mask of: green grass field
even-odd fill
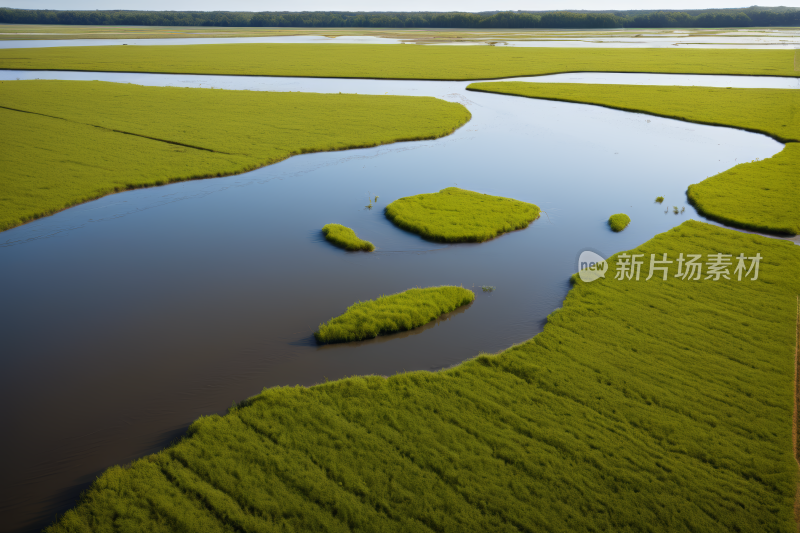
[[[800,142],[800,91],[768,89],[720,89],[716,88],[571,84],[542,84],[519,82],[472,83],[468,89],[527,97],[598,105],[627,111],[640,112],[697,123],[735,127],[765,134],[788,144],[784,150],[772,158],[758,162],[744,163],[690,187],[688,197],[702,215],[737,227],[779,234],[800,234],[800,185],[795,177],[800,176],[800,155],[796,143]]]
[[[368,339],[387,334],[414,329],[434,320],[443,314],[454,310],[473,301],[476,295],[470,290],[455,286],[441,286],[422,289],[420,288],[410,289],[400,293],[382,296],[376,299],[356,303],[346,309],[345,313],[320,325],[315,337],[318,343],[347,342]]]
[[[468,121],[472,115],[463,106],[428,97],[413,97],[260,92],[137,86],[131,84],[79,81],[8,81],[0,83],[0,142],[4,147],[0,155],[0,231],[73,205],[123,190],[191,179],[235,174],[277,162],[296,154],[372,146],[401,141],[437,138],[448,134]]]
[[[608,223],[612,230],[616,232],[619,232],[623,230],[629,225],[631,220],[629,216],[622,213],[612,215],[609,219]]]
[[[734,226],[757,231],[767,231],[779,234],[800,234],[800,142],[787,143],[783,151],[766,160],[741,164],[689,187],[687,193],[688,198],[698,211],[712,219]]]
[[[576,282],[560,309],[551,314],[541,335],[496,355],[484,355],[446,371],[351,378],[309,387],[268,388],[222,417],[215,415],[198,419],[180,443],[128,466],[108,469],[49,532],[93,530],[184,531],[591,531],[708,532],[751,531],[794,532],[793,506],[798,472],[792,449],[796,299],[800,289],[800,246],[688,220],[631,252],[662,255],[728,253],[762,257],[758,279],[683,280],[674,276],[678,265],[671,264],[666,282],[659,273],[650,281],[613,279],[620,255],[609,258],[609,276],[591,283]]]
[[[366,78],[472,80],[583,71],[683,73],[779,76],[800,76],[794,65],[794,50],[617,49],[599,48],[523,48],[516,47],[336,44],[222,44],[216,45],[73,47],[15,49],[0,50],[0,69],[42,69],[131,72]]]
[[[436,193],[424,194],[401,198],[388,205],[385,209],[385,215],[397,226],[431,240],[442,242],[481,242],[492,239],[503,233],[525,228],[540,216],[540,210],[536,205],[511,199],[468,191],[451,186]]]
[[[322,229],[322,233],[328,241],[337,246],[349,251],[372,251],[376,248],[371,242],[358,238],[354,230],[345,226],[338,224],[326,224]]]

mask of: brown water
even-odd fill
[[[745,160],[769,157],[783,147],[764,136],[581,105],[532,100],[464,91],[467,83],[244,78],[63,73],[5,73],[1,77],[82,78],[152,84],[327,92],[430,95],[464,103],[474,115],[472,121],[447,138],[342,152],[303,155],[239,176],[183,183],[116,194],[0,234],[0,334],[0,401],[7,409],[0,447],[0,531],[38,530],[75,503],[78,493],[108,466],[131,461],[164,446],[200,415],[224,412],[229,405],[271,386],[309,385],[350,375],[442,369],[484,352],[496,352],[539,333],[548,314],[562,303],[579,253],[589,247],[606,255],[633,247],[689,218],[700,218],[685,200],[685,187]],[[396,229],[381,213],[385,204],[404,196],[455,186],[535,203],[548,213],[530,227],[482,244],[438,245]],[[311,335],[316,326],[358,301],[419,286],[454,284],[477,288],[476,302],[418,330],[365,342],[318,347]],[[319,229],[328,222],[345,224],[378,247],[373,254],[344,252],[325,243]],[[634,222],[623,233],[613,234],[605,224],[609,214],[627,212]],[[366,209],[368,194],[380,196],[373,209]],[[683,215],[672,215],[672,205],[687,208]],[[480,292],[479,285],[497,286],[494,293]],[[659,194],[667,199],[662,207],[652,201]]]

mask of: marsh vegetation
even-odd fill
[[[410,330],[428,323],[445,313],[452,311],[473,301],[475,296],[473,292],[462,287],[452,286],[442,286],[427,288],[415,288],[396,294],[382,296],[376,299],[356,303],[346,309],[345,313],[321,325],[314,335],[318,343],[344,342],[362,340],[397,332]]]
[[[371,242],[358,238],[354,230],[339,224],[327,224],[322,228],[322,232],[326,239],[333,244],[348,251],[365,251],[372,252],[376,247]]]
[[[46,48],[28,49],[21,55],[18,50],[0,50],[0,69],[105,71],[201,74],[401,79],[470,80],[542,75],[566,72],[630,72],[753,75],[799,77],[800,72],[794,69],[794,50],[623,49],[603,48],[574,50],[566,48],[510,48],[496,47],[348,45],[332,44],[227,44],[223,45],[204,45],[125,47],[118,46]]]
[[[95,527],[207,531],[276,529],[358,531],[512,531],[516,529],[603,530],[794,531],[793,504],[798,474],[792,451],[796,293],[800,292],[800,248],[789,243],[689,221],[647,242],[629,253],[723,253],[768,256],[757,280],[686,281],[675,277],[676,264],[670,265],[666,282],[602,279],[586,284],[577,279],[562,308],[551,314],[543,333],[496,356],[483,355],[446,371],[350,378],[310,387],[274,387],[242,403],[226,415],[199,418],[180,443],[125,467],[112,467],[96,480],[77,506],[63,515],[48,533]],[[613,272],[619,255],[608,258]]]
[[[616,232],[619,232],[625,229],[630,223],[631,219],[627,214],[619,213],[610,216],[608,223],[611,229]]]
[[[712,219],[734,226],[759,231],[782,234],[800,234],[800,183],[796,178],[800,173],[800,122],[795,117],[800,101],[800,90],[752,89],[608,85],[544,84],[518,82],[472,83],[468,89],[528,97],[598,105],[629,111],[642,112],[691,122],[734,127],[765,134],[787,144],[782,152],[769,159],[740,164],[688,188],[687,196],[700,213]]]
[[[438,192],[401,198],[389,204],[385,210],[386,217],[399,227],[417,234],[427,239],[442,242],[482,242],[493,238],[503,233],[525,228],[540,216],[540,209],[536,205],[511,199],[463,190],[456,187],[449,187]]]
[[[344,94],[283,93],[154,87],[102,82],[36,80],[0,82],[2,128],[0,133],[2,172],[0,176],[0,231],[109,193],[191,179],[235,174],[280,161],[296,154],[374,146],[393,142],[437,138],[448,134],[469,120],[471,114],[463,106],[428,97],[380,96]]]
[[[234,406],[228,415],[200,418],[179,444],[127,466],[110,468],[50,531],[90,528],[209,531],[274,529],[364,531],[386,530],[491,531],[530,529],[588,530],[794,530],[791,512],[797,477],[791,450],[792,354],[800,262],[796,247],[691,221],[631,251],[640,254],[722,253],[770,256],[757,281],[686,281],[675,278],[675,263],[670,266],[666,281],[629,282],[604,279],[587,285],[577,280],[563,307],[550,314],[544,333],[497,356],[484,355],[448,371],[346,379],[312,387],[278,387]],[[385,301],[408,292],[356,304],[326,324],[330,342],[367,338],[416,324],[459,300],[457,291],[450,299],[419,297]]]

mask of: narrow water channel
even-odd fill
[[[266,387],[313,384],[346,376],[442,369],[485,352],[496,352],[540,333],[548,314],[564,300],[579,253],[588,248],[606,255],[632,248],[689,218],[702,219],[686,201],[686,187],[743,161],[773,156],[783,145],[764,136],[732,129],[699,125],[597,107],[468,92],[465,82],[388,81],[132,74],[0,71],[0,79],[94,79],[126,83],[259,90],[433,96],[465,104],[474,118],[448,138],[340,152],[301,155],[246,174],[126,192],[102,198],[0,234],[0,325],[0,400],[7,410],[0,447],[0,531],[37,530],[75,503],[78,493],[108,466],[125,463],[165,446],[199,416],[219,412]],[[482,244],[439,245],[398,230],[383,217],[382,208],[397,198],[454,186],[535,203],[547,213],[528,228]],[[420,330],[366,342],[318,347],[311,336],[316,326],[358,301],[415,287],[443,284],[476,287],[477,297],[472,305]],[[347,253],[326,244],[319,229],[329,221],[347,225],[378,247],[373,254]],[[617,235],[605,225],[609,214],[627,212],[633,223]],[[482,293],[480,285],[496,286],[494,293]],[[380,198],[369,210],[368,196]],[[672,205],[686,211],[674,216]]]
[[[676,35],[655,34],[633,37],[621,35],[616,36],[603,31],[601,36],[585,30],[585,36],[576,35],[560,36],[557,31],[529,33],[523,31],[506,34],[503,30],[488,38],[479,33],[464,30],[452,32],[470,40],[463,42],[442,42],[441,46],[498,46],[550,48],[690,48],[713,49],[792,49],[800,46],[800,33],[791,29],[769,35],[741,36],[732,34],[720,36]],[[329,37],[318,35],[290,35],[255,37],[222,37],[120,38],[0,40],[0,48],[16,49],[70,46],[142,46],[253,43],[270,44],[287,43],[308,44],[399,44],[405,41],[411,44],[415,38],[428,39],[424,31],[417,34],[407,33],[403,39],[361,35]],[[440,45],[430,40],[425,40],[426,45]],[[448,36],[442,35],[440,39],[446,40]]]

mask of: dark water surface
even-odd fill
[[[0,78],[98,79],[146,84],[294,91],[429,95],[466,104],[474,118],[448,138],[341,152],[302,155],[243,175],[182,183],[108,196],[0,234],[0,323],[3,329],[0,362],[0,405],[6,406],[0,450],[0,531],[36,530],[73,505],[79,492],[110,465],[125,463],[165,446],[200,415],[223,412],[230,405],[271,386],[308,385],[352,375],[442,369],[484,352],[496,352],[541,332],[546,316],[564,300],[579,252],[589,247],[606,255],[632,248],[689,218],[702,219],[684,199],[687,186],[744,161],[772,156],[783,146],[763,135],[587,106],[468,92],[467,83],[25,72],[3,71]],[[439,245],[401,231],[385,219],[381,209],[396,198],[454,186],[535,203],[547,213],[529,227],[482,244]],[[358,343],[319,347],[312,340],[313,329],[354,302],[415,287],[441,284],[497,286],[494,293],[477,292],[475,303],[415,332]],[[325,243],[319,229],[328,222],[345,224],[378,247],[373,254],[344,252]],[[619,235],[608,230],[606,218],[619,211],[631,215],[632,225]],[[368,194],[380,196],[373,209],[367,209]],[[660,194],[667,198],[663,206],[653,202]],[[686,210],[673,216],[672,205]]]

